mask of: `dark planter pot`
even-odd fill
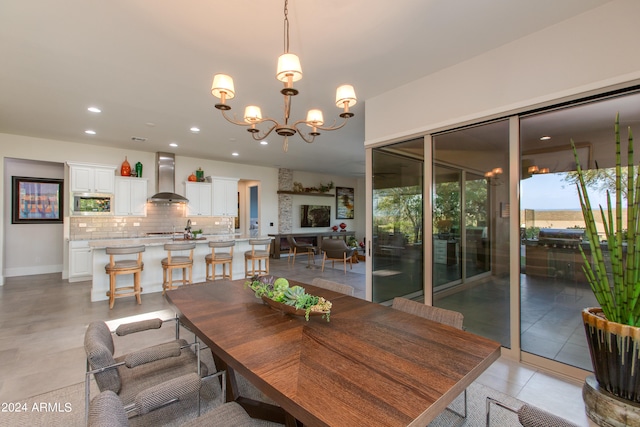
[[[640,328],[608,321],[605,317],[601,308],[585,308],[582,313],[583,320],[595,376],[599,386],[614,395],[633,402],[640,403]]]

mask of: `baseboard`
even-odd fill
[[[44,265],[24,267],[10,268],[5,268],[4,273],[4,277],[9,277],[24,276],[44,274],[55,273],[61,273],[63,270],[63,265]]]

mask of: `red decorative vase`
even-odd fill
[[[332,228],[332,229],[334,232],[338,231],[338,226],[334,225]]]
[[[340,226],[341,230],[345,230],[347,226],[345,223],[342,223],[338,226]]]
[[[126,156],[125,159],[121,166],[121,176],[131,176],[131,167],[128,161]]]

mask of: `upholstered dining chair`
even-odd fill
[[[206,270],[206,280],[214,280],[218,277],[225,279],[225,278],[232,279],[233,273],[232,274],[233,252],[235,245],[235,241],[231,240],[227,241],[209,241],[208,245],[211,249],[211,253],[205,256]],[[222,275],[220,276],[216,275],[216,265],[222,265]],[[226,268],[228,264],[229,269],[228,275],[226,272]],[[210,275],[209,273],[210,265],[212,271]],[[222,251],[218,251],[219,248]]]
[[[310,243],[303,243],[297,242],[293,236],[287,236],[287,240],[289,245],[289,252],[288,263],[291,259],[292,265],[295,264],[295,259],[298,254],[306,254],[315,264],[315,258],[316,257],[311,258],[311,251],[315,257],[318,249]]]
[[[249,243],[251,246],[251,250],[244,253],[245,263],[245,277],[251,277],[262,274],[269,275],[269,265],[270,247],[272,239],[270,237],[265,239],[250,239]],[[256,270],[256,260],[258,263],[258,267]],[[264,260],[264,268],[261,266]]]
[[[167,252],[167,257],[161,260],[163,272],[163,296],[167,290],[175,289],[173,277],[173,269],[182,269],[182,285],[192,284],[193,260],[193,254],[196,244],[193,242],[184,242],[182,243],[165,243],[164,248]]]
[[[140,275],[143,270],[144,266],[142,259],[142,254],[145,250],[145,245],[138,245],[136,246],[127,246],[107,247],[105,250],[110,258],[109,264],[105,265],[105,272],[109,275],[110,289],[107,293],[109,300],[109,308],[112,309],[116,298],[131,296],[135,296],[138,304],[141,304],[141,295],[142,289],[140,285]],[[133,274],[133,286],[123,286],[117,287],[116,284],[117,275]],[[133,255],[137,254],[136,259],[123,259],[119,256],[128,255]]]
[[[127,427],[130,425],[126,411],[121,401],[114,392],[107,390],[99,394],[91,401],[89,409],[88,427]],[[258,425],[237,402],[228,402],[220,405],[207,412],[180,425],[180,427],[194,427],[199,426],[222,427],[250,427]]]
[[[331,260],[333,269],[335,261],[339,261],[343,263],[345,275],[346,273],[346,265],[348,261],[351,269],[353,268],[352,263],[352,258],[355,248],[351,248],[341,239],[323,239],[321,246],[321,251],[323,252],[322,271],[324,271],[325,261]]]
[[[345,294],[350,296],[354,296],[354,288],[349,285],[339,283],[325,279],[321,278],[314,278],[311,283],[313,285],[322,288]]]
[[[518,409],[509,406],[491,397],[487,397],[486,404],[486,426],[490,427],[491,406],[495,405],[505,409],[518,415],[518,420],[523,427],[577,427],[577,425],[565,419],[555,415],[529,404],[525,404]]]
[[[462,313],[437,307],[431,306],[405,298],[397,297],[393,299],[392,308],[411,314],[419,316],[433,321],[451,326],[458,329],[463,329],[463,323],[464,317]],[[446,408],[450,411],[463,418],[467,418],[467,391],[465,388],[464,393],[464,409],[462,413],[450,408]]]
[[[139,415],[145,414],[159,406],[175,401],[188,400],[199,405],[200,378],[208,375],[208,367],[200,361],[199,342],[188,343],[182,338],[132,352],[115,358],[115,349],[113,335],[106,323],[102,321],[94,321],[89,324],[84,339],[84,346],[87,358],[87,368],[85,378],[85,406],[88,410],[90,398],[90,379],[92,375],[100,391],[110,390],[117,394],[128,412]],[[150,319],[121,325],[115,330],[115,335],[121,336],[160,328],[164,322],[160,319]],[[177,319],[172,319],[176,324],[176,335],[178,334]],[[192,398],[197,391],[197,399]]]

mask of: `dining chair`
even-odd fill
[[[354,294],[354,288],[349,285],[339,283],[325,279],[321,278],[314,278],[311,283],[311,285],[330,290],[351,296],[355,295]]]
[[[142,253],[146,250],[144,245],[126,246],[108,247],[104,249],[110,258],[109,263],[105,267],[105,271],[109,276],[110,288],[106,295],[109,297],[109,308],[112,309],[116,298],[131,296],[136,296],[137,304],[141,304],[141,295],[142,289],[140,285],[140,275],[144,267],[142,259]],[[117,275],[133,274],[133,285],[116,287]],[[122,255],[132,255],[137,254],[136,259],[115,258]]]
[[[235,245],[235,241],[232,240],[228,241],[209,241],[208,245],[211,249],[211,253],[205,256],[206,268],[206,280],[216,280],[216,265],[222,265],[222,274],[219,278],[226,279],[224,278],[232,279],[233,273],[232,275],[233,252]],[[227,264],[229,268],[229,273],[226,275],[226,268]],[[224,251],[217,251],[217,249],[222,249]],[[211,266],[211,274],[208,273]]]
[[[89,427],[126,427],[130,426],[129,420],[125,409],[117,395],[113,392],[108,390],[100,393],[90,402],[88,424]],[[244,409],[237,402],[228,402],[214,408],[198,417],[193,418],[185,423],[179,425],[183,427],[209,426],[214,427],[250,427],[260,425],[250,417]]]
[[[191,343],[177,337],[179,329],[178,318],[167,321],[176,321],[176,339],[119,356],[114,358],[115,348],[113,334],[104,321],[94,321],[89,324],[84,339],[84,344],[87,360],[85,379],[85,408],[89,408],[90,396],[90,379],[92,375],[100,391],[110,390],[117,394],[127,412],[142,415],[171,402],[185,400],[194,401],[193,394],[197,393],[197,404],[199,408],[200,378],[208,376],[208,367],[200,361],[200,345],[197,340]],[[164,323],[161,319],[149,319],[120,325],[115,331],[115,335],[120,336],[161,328]],[[220,376],[219,371],[211,376]]]
[[[324,271],[325,263],[326,260],[331,260],[333,269],[335,261],[341,261],[344,266],[344,271],[346,275],[346,265],[348,261],[352,270],[352,258],[355,248],[348,247],[343,239],[323,239],[321,246],[321,251],[323,252],[322,271]]]
[[[491,408],[492,404],[505,409],[518,415],[518,420],[523,427],[577,427],[577,425],[565,419],[545,411],[539,408],[529,404],[522,405],[519,409],[513,408],[489,396],[486,399],[486,426],[489,427],[490,425]]]
[[[167,257],[161,260],[161,263],[163,271],[163,290],[162,294],[164,295],[167,290],[175,289],[173,277],[173,269],[182,269],[182,284],[184,285],[192,283],[193,260],[193,253],[196,246],[195,242],[189,242],[187,243],[168,243],[164,244],[164,248],[167,252]],[[182,254],[186,251],[188,251],[188,255]],[[176,256],[175,252],[182,253]]]
[[[251,246],[251,250],[244,253],[245,263],[245,277],[249,278],[260,274],[269,275],[269,265],[270,247],[272,239],[270,237],[265,239],[250,239],[249,243]],[[264,268],[262,266],[262,261],[266,262]],[[256,260],[258,263],[258,267],[256,270]]]
[[[402,297],[395,297],[392,304],[392,308],[411,314],[419,316],[433,321],[451,326],[458,329],[463,329],[463,323],[464,317],[462,313],[428,305]],[[463,418],[467,418],[467,391],[465,388],[464,393],[464,411],[461,413],[448,407],[447,409],[457,415]]]
[[[291,259],[292,265],[295,264],[295,259],[298,253],[306,254],[311,261],[311,258],[315,264],[315,257],[317,248],[310,243],[303,243],[297,242],[293,236],[287,236],[287,240],[289,245],[289,252],[288,263]]]

